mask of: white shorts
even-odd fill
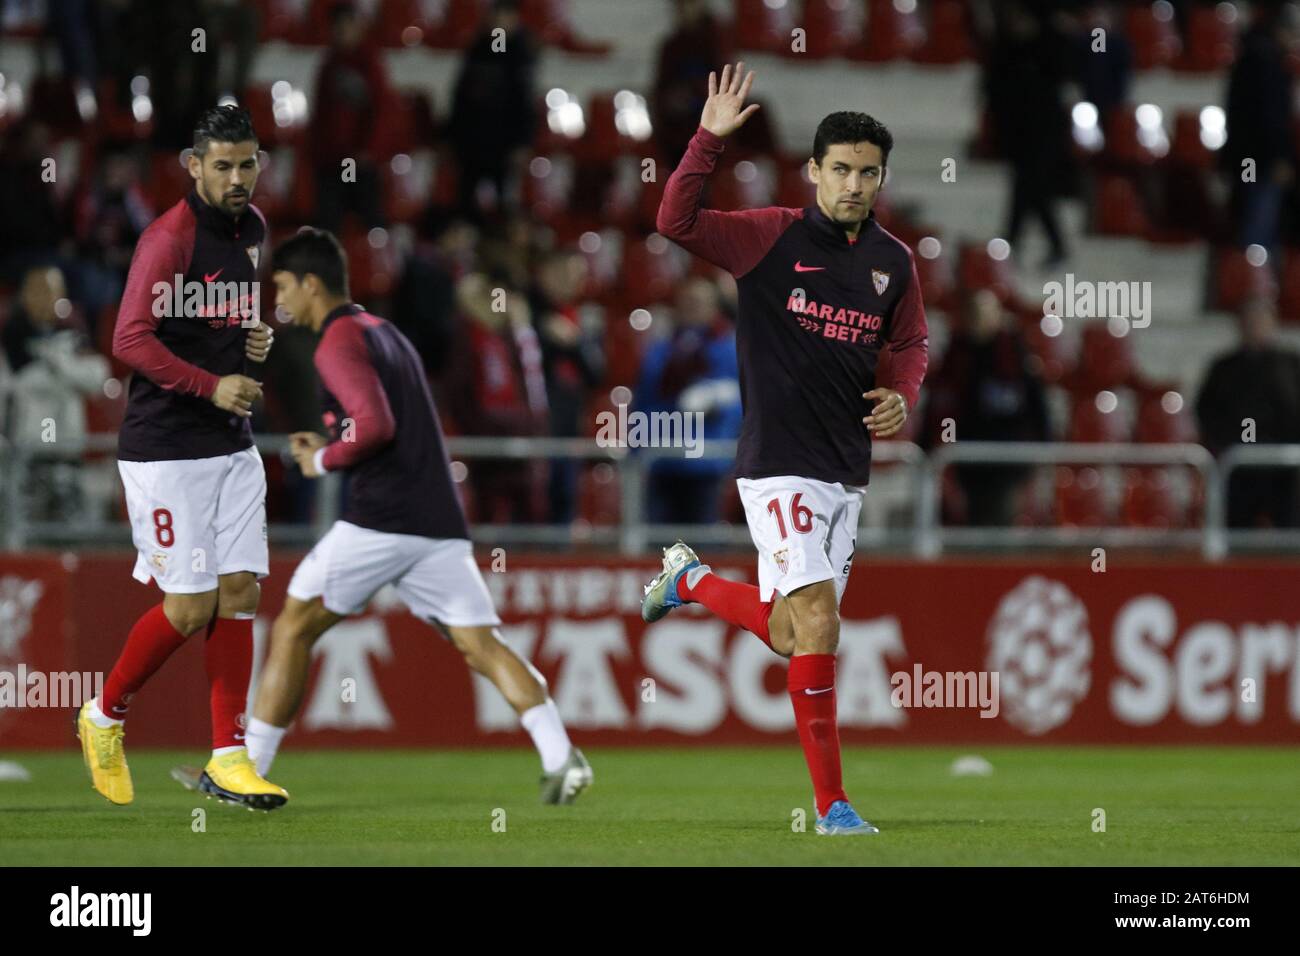
[[[380,532],[338,520],[297,567],[288,587],[288,595],[305,602],[320,597],[326,609],[344,616],[362,612],[374,594],[386,584],[394,584],[401,599],[415,616],[441,625],[458,627],[495,626],[501,623],[473,555],[471,542],[463,539],[437,539],[420,536]]]
[[[834,579],[839,602],[848,582],[865,488],[792,476],[780,476],[757,479],[736,479],[753,542],[759,553],[758,572],[761,601],[771,602],[775,590],[785,595],[803,586]]]
[[[266,480],[262,460],[255,446],[232,454],[200,459],[139,462],[118,461],[137,553],[133,577],[145,584],[154,579],[164,593],[201,593],[217,589],[219,575],[249,571],[265,578],[269,570],[265,508]]]

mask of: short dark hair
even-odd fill
[[[232,104],[211,108],[203,113],[195,126],[193,141],[193,153],[201,158],[205,155],[211,142],[236,143],[250,141],[257,143],[258,139],[254,131],[250,112]]]
[[[304,227],[297,234],[281,243],[272,251],[271,272],[283,271],[291,273],[300,283],[308,273],[317,276],[329,294],[344,298],[350,298],[346,258],[343,250],[336,237],[327,230]]]
[[[889,154],[893,145],[893,137],[887,128],[872,116],[861,112],[842,111],[828,114],[819,124],[815,134],[813,148],[813,158],[819,167],[831,144],[852,144],[866,141],[878,146],[882,154],[882,166],[887,165]]]

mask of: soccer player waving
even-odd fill
[[[250,754],[265,774],[305,692],[313,643],[340,619],[363,610],[374,593],[390,582],[414,615],[441,628],[474,671],[488,678],[516,710],[542,761],[541,800],[553,804],[570,804],[593,780],[592,770],[581,751],[571,743],[542,675],[498,637],[499,620],[474,558],[467,524],[451,475],[439,421],[421,361],[413,346],[393,325],[350,301],[345,255],[332,233],[304,229],[274,250],[271,268],[279,306],[296,323],[320,335],[314,361],[321,378],[323,413],[330,440],[310,431],[291,435],[293,454],[304,475],[312,479],[331,471],[345,472],[349,480],[345,512],[300,564],[289,583],[286,604],[273,625],[268,659],[260,677],[249,735]]]
[[[835,112],[819,123],[807,172],[816,187],[815,203],[806,207],[725,212],[699,208],[701,193],[730,136],[760,107],[744,104],[755,76],[740,65],[709,76],[709,92],[697,132],[666,186],[656,223],[659,233],[735,276],[738,288],[737,346],[744,416],[734,469],[749,528],[759,555],[759,587],[721,579],[681,541],[665,551],[663,570],[646,589],[642,617],[653,622],[684,603],[696,602],[763,639],[777,653],[790,658],[788,688],[815,795],[818,833],[830,835],[878,832],[855,812],[843,789],[836,714],[835,659],[839,634],[839,607],[852,563],[862,499],[869,476],[871,438],[896,435],[916,402],[927,364],[927,328],[912,252],[878,224],[871,210],[884,178],[893,136],[877,120],[863,113]]]
[[[282,806],[289,794],[258,776],[244,746],[245,707],[252,662],[252,627],[261,591],[257,580],[268,573],[264,466],[251,438],[251,406],[261,395],[260,383],[242,373],[245,361],[264,362],[271,346],[271,329],[258,318],[257,266],[267,224],[251,200],[258,176],[258,143],[247,112],[232,106],[210,109],[198,121],[188,164],[195,188],[145,230],[134,252],[114,332],[113,354],[134,369],[117,451],[137,555],[134,577],[143,583],[156,580],[164,600],[136,621],[99,697],[84,704],[76,725],[94,788],[114,804],[129,804],[135,794],[123,750],[124,722],[131,699],[166,659],[193,635],[202,633],[210,693],[213,751],[199,786],[205,793],[258,810]]]

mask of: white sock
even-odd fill
[[[124,720],[119,720],[108,717],[101,710],[99,704],[99,699],[96,697],[90,701],[88,712],[88,716],[91,722],[97,727],[104,729],[124,724]]]
[[[236,745],[213,748],[212,754],[213,758],[222,756],[244,749],[243,747]]]
[[[265,777],[269,772],[279,746],[288,728],[277,727],[254,717],[249,720],[246,732],[246,743],[250,758],[254,763],[260,776]]]
[[[541,759],[544,772],[552,773],[558,770],[568,759],[572,746],[554,701],[548,697],[544,703],[534,706],[520,715],[521,724],[530,735]]]

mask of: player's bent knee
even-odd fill
[[[218,605],[217,610],[218,615],[224,617],[256,614],[260,599],[260,585],[255,574],[251,572],[238,572],[221,576],[219,580]]]
[[[217,590],[193,594],[168,593],[164,598],[164,613],[171,624],[180,633],[188,637],[206,628],[215,613],[218,599]]]

